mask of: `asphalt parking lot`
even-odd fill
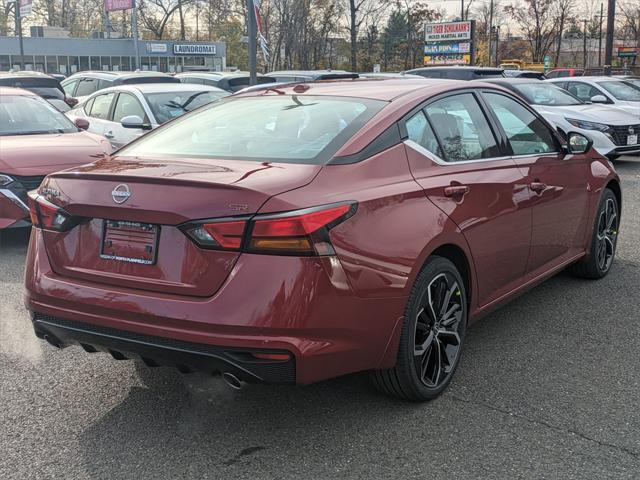
[[[381,396],[370,388],[365,375],[354,375],[306,387],[249,386],[240,392],[230,390],[219,379],[196,375],[181,375],[169,369],[146,370],[129,361],[115,361],[104,354],[88,355],[75,346],[60,352],[36,339],[22,305],[22,276],[28,232],[4,233],[0,249],[0,478],[130,479],[181,478],[237,479],[422,478],[572,478],[640,478],[640,157],[627,157],[615,162],[623,181],[624,201],[617,259],[610,276],[599,282],[578,280],[562,273],[471,327],[460,367],[448,392],[429,404],[404,403]]]

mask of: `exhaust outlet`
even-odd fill
[[[245,383],[233,374],[229,372],[223,372],[222,377],[224,381],[228,386],[234,390],[241,390]]]

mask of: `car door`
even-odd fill
[[[474,93],[466,92],[445,96],[430,102],[407,119],[405,125],[407,131],[406,150],[411,170],[416,180],[423,188],[428,198],[456,223],[465,237],[470,249],[476,269],[478,286],[477,297],[480,306],[488,304],[504,295],[520,284],[525,273],[531,238],[531,212],[528,207],[529,193],[521,171],[511,158],[502,156],[502,139],[496,137]]]
[[[89,118],[89,131],[100,135],[107,136],[105,133],[107,128],[110,124],[110,114],[113,101],[115,97],[115,91],[103,94],[99,94],[90,99],[91,102],[90,109],[86,112]],[[112,140],[108,137],[107,137],[110,141]]]
[[[134,115],[140,117],[144,123],[149,123],[149,118],[142,105],[136,96],[127,92],[120,92],[116,98],[110,122],[106,123],[104,135],[109,139],[114,148],[119,148],[127,144],[140,136],[146,132],[146,130],[135,128],[126,128],[122,126],[121,122],[123,118]]]
[[[527,270],[529,274],[541,273],[578,255],[583,247],[585,231],[588,215],[588,159],[586,155],[565,155],[557,138],[550,127],[536,114],[523,103],[499,92],[484,91],[482,95],[508,140],[514,161],[522,170],[529,191],[532,214],[532,238]]]

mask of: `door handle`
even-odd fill
[[[105,132],[104,135],[106,138],[110,139],[114,138],[114,135],[112,131],[107,131],[109,132]]]
[[[547,189],[548,185],[542,182],[537,181],[535,182],[530,183],[530,189],[535,192],[540,193]]]
[[[444,188],[444,192],[445,196],[449,197],[462,196],[469,192],[470,188],[468,186],[464,185],[455,185],[453,186],[449,186]]]

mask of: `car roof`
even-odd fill
[[[10,72],[2,71],[0,74],[0,78],[22,78],[26,77],[47,78],[55,78],[42,72],[32,71],[22,71]]]
[[[559,79],[550,79],[553,80],[576,81],[591,81],[593,82],[610,80],[608,81],[623,81],[624,79],[614,77],[610,76],[597,75],[595,76],[590,76],[568,77],[563,77]]]
[[[541,84],[544,82],[539,79],[527,77],[523,78],[517,77],[505,77],[501,78],[496,78],[478,79],[473,81],[480,81],[502,85],[532,84],[532,83],[536,84],[537,83]]]
[[[365,98],[386,101],[391,101],[410,92],[429,87],[436,90],[441,86],[443,91],[452,85],[468,86],[468,82],[459,80],[443,79],[431,79],[395,78],[367,78],[348,80],[323,80],[311,82],[285,83],[268,89],[251,91],[238,95],[239,96],[277,95],[282,93],[293,95],[314,95]]]
[[[123,79],[141,77],[170,77],[172,76],[162,72],[148,71],[93,71],[90,70],[86,71],[78,72],[64,79],[66,81],[83,76],[91,76],[104,79]]]
[[[413,69],[408,70],[405,72],[409,73],[417,71],[423,71],[428,70],[432,71],[437,70],[463,70],[472,71],[495,72],[502,72],[505,70],[503,68],[495,67],[486,67],[464,66],[431,66],[427,67],[421,67]]]
[[[36,94],[28,90],[21,88],[12,87],[0,86],[0,95],[10,95],[33,96],[39,96]]]
[[[142,84],[127,84],[110,87],[96,91],[95,94],[99,94],[108,93],[114,91],[127,91],[132,92],[137,91],[143,94],[152,93],[160,93],[204,91],[221,92],[229,93],[216,87],[205,85],[201,85],[181,83],[144,83]]]
[[[342,70],[325,69],[327,70],[290,70],[274,71],[267,73],[267,76],[281,75],[292,76],[306,76],[313,77],[321,75],[332,74],[349,74],[353,72]]]

